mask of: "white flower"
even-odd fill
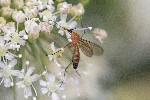
[[[3,56],[4,57],[9,60],[12,60],[14,57],[14,55],[8,51],[9,49],[8,43],[5,42],[7,41],[5,41],[3,36],[0,36],[0,60]]]
[[[70,39],[71,36],[67,30],[69,30],[69,29],[74,29],[77,26],[77,22],[72,20],[73,20],[75,17],[72,18],[70,21],[66,22],[67,19],[67,14],[62,14],[60,15],[60,19],[62,19],[59,22],[57,22],[57,27],[61,29],[58,31],[59,34],[64,35],[64,31],[65,32],[68,39]],[[66,30],[66,29],[68,29]]]
[[[2,30],[4,33],[6,37],[10,35],[12,33],[10,32],[15,32],[16,31],[15,24],[14,22],[9,22],[3,26]]]
[[[21,79],[23,80],[15,84],[19,87],[17,88],[24,88],[24,97],[27,98],[30,96],[32,96],[32,91],[33,89],[36,97],[37,95],[37,93],[33,85],[33,82],[37,81],[40,77],[41,76],[37,74],[31,75],[33,73],[34,69],[33,67],[29,67],[28,69],[27,67],[27,72],[25,73],[23,69],[22,72],[19,76],[20,80]]]
[[[25,21],[25,17],[26,17],[24,13],[21,11],[14,11],[12,15],[13,20],[17,22],[18,23],[23,23]]]
[[[52,98],[52,100],[60,100],[57,94],[55,93],[59,90],[63,90],[64,89],[59,86],[61,85],[55,82],[55,78],[56,78],[54,74],[47,73],[45,76],[46,80],[47,81],[40,80],[40,85],[42,86],[41,90],[42,94],[44,94],[48,93],[48,96]]]
[[[19,32],[20,33],[15,32],[10,35],[10,41],[9,48],[14,50],[15,49],[17,48],[17,51],[19,49],[22,44],[22,46],[25,45],[26,40],[28,39],[28,35],[26,34],[25,30],[23,30]]]
[[[100,41],[102,43],[104,42],[102,40],[107,38],[107,34],[105,30],[104,29],[96,28],[95,28],[92,33],[93,33],[94,37]]]
[[[65,2],[61,3],[60,2],[57,6],[57,10],[64,14],[68,14],[70,12],[72,5],[73,4],[69,4]]]
[[[2,80],[0,84],[2,84],[2,82],[4,82],[4,86],[7,87],[13,86],[14,82],[13,84],[13,80],[12,76],[17,76],[21,73],[20,72],[19,70],[13,70],[12,68],[17,64],[17,60],[15,59],[14,59],[10,61],[8,65],[4,60],[4,62],[0,61],[0,68],[2,68],[2,70],[0,70],[0,77],[2,77]]]
[[[33,19],[25,21],[25,30],[28,34],[30,42],[31,41],[32,41],[38,38],[39,37],[39,33],[41,29],[40,25],[36,22],[34,18]]]
[[[50,46],[52,50],[51,50],[49,55],[48,56],[50,61],[53,60],[54,60],[54,63],[58,66],[62,66],[57,62],[56,58],[61,57],[64,50],[65,49],[61,48],[55,49],[54,44],[54,43],[53,41],[50,45]]]

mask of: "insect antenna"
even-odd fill
[[[85,33],[86,33],[84,29],[84,32],[81,37],[82,38]],[[83,29],[83,24],[81,20],[81,26]]]

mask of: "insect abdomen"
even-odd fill
[[[73,57],[73,68],[76,69],[77,69],[79,62],[80,58],[80,54],[78,46],[75,46]]]

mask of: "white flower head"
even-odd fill
[[[93,33],[94,37],[100,41],[102,44],[103,42],[104,41],[101,41],[107,38],[107,34],[105,30],[104,29],[96,28],[95,28],[92,33]]]
[[[61,66],[57,61],[56,59],[59,57],[61,57],[63,52],[64,52],[64,49],[62,48],[55,49],[54,43],[53,41],[50,45],[51,49],[52,49],[49,54],[48,56],[50,61],[53,60],[54,60],[54,62],[57,66]]]
[[[11,76],[19,76],[20,72],[19,70],[13,70],[13,67],[17,64],[17,60],[15,59],[14,59],[10,61],[8,65],[6,61],[3,61],[5,62],[0,61],[0,68],[2,68],[2,70],[0,70],[0,77],[2,77],[2,79],[0,83],[1,85],[4,81],[4,86],[7,87],[13,86],[14,82],[13,84],[13,77]]]
[[[60,100],[57,94],[56,93],[57,91],[62,90],[64,89],[59,86],[61,85],[57,83],[55,79],[56,79],[55,75],[53,74],[48,73],[45,75],[46,81],[42,80],[40,80],[40,85],[42,86],[41,90],[42,94],[47,94],[48,92],[48,96],[52,98],[52,100]]]
[[[33,67],[29,67],[29,69],[27,64],[27,71],[26,73],[23,69],[21,72],[22,72],[19,76],[20,80],[21,79],[23,80],[15,84],[19,87],[17,88],[24,88],[24,97],[27,98],[28,98],[28,97],[33,95],[32,92],[33,89],[36,97],[37,95],[37,94],[36,90],[33,85],[33,82],[37,81],[40,77],[40,75],[36,74],[32,75],[32,74],[34,70],[34,68]]]

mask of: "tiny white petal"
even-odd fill
[[[54,82],[55,80],[55,75],[53,74],[48,73],[50,74],[46,74],[46,76],[49,82]]]
[[[3,71],[0,71],[0,77],[3,77]]]
[[[19,32],[19,35],[22,36],[26,35],[26,34],[25,30],[23,30]]]
[[[31,67],[30,66],[27,70],[27,74],[30,75],[31,75],[35,68]]]
[[[5,77],[4,80],[4,86],[6,87],[10,87],[11,85],[11,81],[10,77]]]
[[[5,55],[6,59],[11,60],[15,57],[10,53],[8,53]]]
[[[12,70],[11,73],[13,76],[19,76],[21,72],[18,70]]]
[[[46,94],[48,91],[48,89],[46,88],[41,88],[41,90],[42,94]]]
[[[46,86],[46,82],[42,80],[40,80],[40,85],[42,86]]]
[[[24,82],[22,81],[18,82],[15,84],[19,87],[17,88],[21,88],[24,84]]]
[[[37,81],[40,77],[41,76],[37,74],[33,74],[35,75],[31,76],[31,80],[32,82]]]
[[[64,31],[62,30],[60,30],[57,32],[63,36],[64,35]]]
[[[54,91],[52,94],[52,100],[60,100],[58,96]]]
[[[49,60],[51,61],[53,59],[53,55],[48,55]]]
[[[66,32],[67,39],[70,39],[71,37],[72,36],[68,33],[70,32]]]
[[[11,66],[9,67],[13,67],[17,64],[17,60],[15,59],[14,59],[12,60],[11,60],[9,64]]]
[[[30,86],[28,87],[26,87],[24,91],[24,95],[31,96],[32,96],[32,91]]]
[[[25,42],[25,40],[20,40],[19,43],[21,45],[25,45],[26,40]]]
[[[57,59],[54,59],[54,63],[58,66],[60,67],[61,65],[55,60]]]
[[[0,67],[3,68],[4,68],[5,64],[1,61],[0,62]]]
[[[51,48],[54,52],[55,50],[54,43],[53,41],[50,45]]]

